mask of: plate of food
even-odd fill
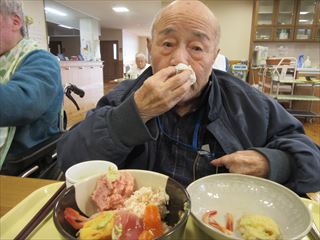
[[[146,240],[153,239],[180,239],[183,235],[190,212],[190,199],[189,195],[183,186],[169,177],[155,172],[143,170],[125,170],[109,169],[106,173],[88,178],[68,188],[58,201],[53,211],[53,217],[55,225],[61,235],[67,239],[120,239],[118,240],[133,239]]]
[[[210,236],[217,240],[244,239],[300,239],[307,235],[311,228],[312,220],[310,212],[299,196],[287,188],[281,185],[266,179],[245,175],[228,173],[224,174],[211,175],[197,180],[190,184],[187,189],[191,199],[191,216],[200,229]]]

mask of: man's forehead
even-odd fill
[[[159,30],[158,34],[164,36],[170,35],[173,34],[179,34],[179,30],[176,27],[172,26],[168,26],[161,29]],[[204,40],[211,40],[208,34],[200,30],[194,29],[189,30],[189,32],[195,37]]]

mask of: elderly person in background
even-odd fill
[[[59,124],[63,98],[63,90],[61,80],[59,64],[54,56],[44,50],[40,50],[35,42],[24,38],[24,19],[21,2],[17,0],[1,0],[0,5],[0,114],[0,165],[1,173],[6,174],[15,174],[6,168],[6,164],[18,154],[22,153],[37,144],[49,138],[60,131]]]
[[[225,72],[211,69],[219,50],[220,27],[217,20],[211,11],[201,1],[175,1],[162,9],[153,22],[152,38],[147,40],[153,67],[148,69],[134,81],[124,81],[98,102],[97,107],[78,125],[70,131],[66,133],[58,145],[58,161],[63,170],[79,162],[94,159],[104,159],[116,163],[119,168],[135,168],[146,169],[163,173],[186,185],[203,176],[224,172],[245,174],[269,179],[280,183],[301,194],[320,190],[320,152],[318,146],[304,133],[303,125],[274,100],[266,96],[243,81]],[[176,69],[181,63],[186,66],[186,70]],[[196,82],[191,81],[195,71]]]
[[[129,70],[127,74],[129,79],[136,79],[137,77],[141,75],[141,73],[145,71],[145,70],[151,65],[147,63],[147,59],[145,55],[142,53],[137,53],[135,57],[135,60],[136,66]]]

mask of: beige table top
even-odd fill
[[[57,182],[53,180],[37,179],[29,178],[24,178],[0,175],[0,217],[7,213],[10,209],[14,208],[17,204],[25,198],[31,193],[37,189],[49,184]]]

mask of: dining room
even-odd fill
[[[0,124],[0,171],[3,164],[15,170],[14,174],[0,172],[0,239],[130,239],[134,240],[169,239],[291,239],[320,240],[320,191],[319,187],[320,151],[320,2],[316,0],[205,0],[198,1],[148,0],[117,1],[101,0],[11,0],[16,3],[22,1],[28,38],[34,41],[55,59],[60,69],[63,107],[59,113],[61,131],[24,152],[6,159],[3,150],[8,139],[2,132],[11,129],[11,125]],[[131,74],[139,68],[138,58],[142,55],[145,62],[139,73]],[[0,98],[6,83],[0,82]],[[4,117],[0,109],[0,123]],[[15,129],[19,134],[19,124]]]

